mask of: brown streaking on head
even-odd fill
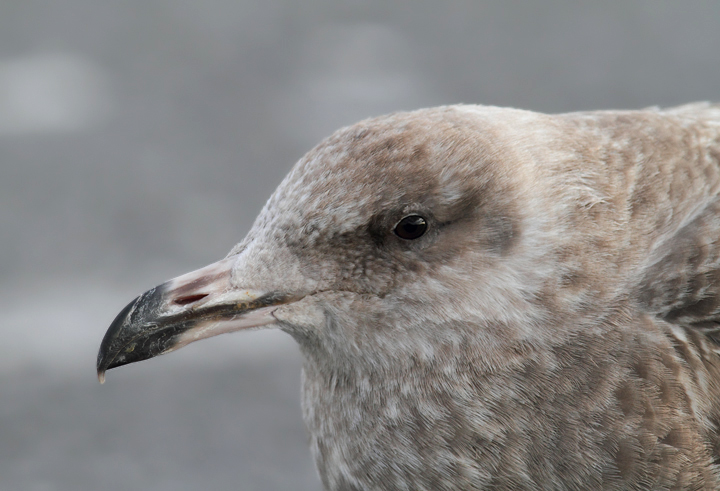
[[[450,106],[382,116],[339,130],[303,157],[268,202],[245,239],[224,260],[165,283],[136,299],[119,315],[104,338],[98,358],[98,372],[154,356],[216,334],[259,326],[278,327],[296,338],[304,357],[302,400],[311,446],[325,488],[332,490],[566,490],[719,489],[720,444],[720,106],[694,104],[676,108],[546,115],[496,107]]]

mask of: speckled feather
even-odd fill
[[[383,116],[340,130],[306,154],[267,203],[247,238],[230,253],[247,257],[235,276],[261,283],[281,274],[286,289],[302,293],[302,300],[281,307],[274,315],[298,342],[304,355],[303,408],[312,448],[324,486],[331,490],[712,489],[719,488],[720,341],[720,106],[694,104],[666,110],[612,111],[549,115],[493,107],[451,106]],[[390,233],[398,220],[413,212],[427,218],[430,230],[417,241],[404,241]]]
[[[157,286],[136,298],[115,318],[101,344],[97,364],[100,380],[108,369],[168,352],[205,337],[250,328],[278,326],[296,339],[304,356],[302,402],[312,450],[326,490],[713,490],[720,486],[720,105],[694,104],[675,108],[545,115],[521,110],[476,106],[451,106],[388,115],[339,130],[302,158],[270,199],[247,236],[225,259]],[[409,241],[392,232],[408,215],[422,215],[428,227],[425,233]]]

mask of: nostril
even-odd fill
[[[208,296],[208,294],[193,294],[195,295],[190,295],[178,298],[174,300],[174,303],[178,305],[185,305],[196,302]]]

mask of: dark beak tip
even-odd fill
[[[105,373],[111,366],[121,347],[115,346],[118,337],[122,331],[124,326],[134,307],[141,297],[137,297],[127,304],[117,315],[106,332],[101,342],[97,357],[96,364],[98,379],[102,385],[105,380]]]
[[[166,300],[165,295],[167,284],[163,284],[149,290],[136,298],[126,305],[115,318],[102,339],[96,362],[98,380],[103,384],[106,371],[121,366],[151,358],[163,353],[175,342],[176,335],[186,329],[189,324],[181,319],[177,319],[165,326],[158,326],[158,317]]]

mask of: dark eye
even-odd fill
[[[394,233],[399,237],[406,240],[413,240],[422,236],[426,231],[428,227],[426,220],[422,217],[418,215],[411,215],[402,219],[394,228]]]

